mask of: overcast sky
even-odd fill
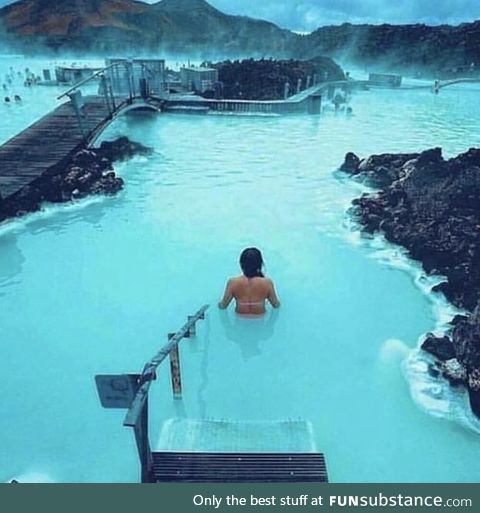
[[[240,14],[270,20],[283,27],[300,31],[310,31],[322,25],[339,24],[348,21],[354,23],[380,23],[384,22],[397,23],[424,23],[433,24],[448,23],[453,24],[480,19],[480,0],[209,0],[211,4],[225,12],[233,14]],[[12,3],[8,0],[0,0],[0,5]],[[156,0],[145,0],[154,4]]]
[[[280,25],[294,30],[307,31],[313,30],[319,26],[346,22],[359,23],[380,23],[384,22],[399,23],[427,23],[432,24],[451,23],[456,24],[466,21],[472,21],[480,18],[480,0],[258,0],[254,1],[246,0],[210,0],[211,4],[218,8],[227,12],[252,16],[270,20]]]

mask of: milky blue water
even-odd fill
[[[448,310],[442,299],[425,294],[428,283],[400,251],[377,240],[363,240],[345,214],[351,199],[361,193],[362,187],[334,172],[348,150],[365,155],[387,151],[414,151],[441,145],[450,156],[480,142],[480,90],[471,86],[443,91],[437,98],[429,92],[374,91],[355,94],[352,100],[353,118],[326,112],[324,116],[267,118],[218,116],[132,115],[116,121],[103,137],[125,134],[154,148],[154,154],[117,165],[117,171],[126,181],[125,190],[115,197],[56,207],[3,227],[0,232],[0,380],[2,395],[0,406],[0,480],[16,476],[24,480],[137,482],[138,465],[132,433],[121,425],[125,411],[101,409],[93,380],[97,373],[137,372],[166,341],[166,334],[177,329],[204,302],[213,305],[195,340],[182,342],[183,401],[172,400],[167,364],[153,388],[150,434],[154,447],[163,422],[175,418],[241,421],[302,419],[312,424],[316,449],[325,452],[332,482],[479,482],[480,472],[478,424],[469,416],[464,396],[426,378],[425,363],[415,352],[420,334],[438,327]],[[239,272],[237,262],[240,250],[253,244],[263,249],[268,275],[275,280],[282,303],[281,311],[262,320],[247,320],[216,310],[226,279]],[[37,88],[22,106],[0,106],[11,123],[0,132],[3,141],[55,104],[54,90]]]

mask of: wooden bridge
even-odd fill
[[[139,95],[133,89],[125,94],[117,94],[113,91],[107,75],[109,68],[105,68],[60,96],[59,100],[69,97],[69,101],[62,104],[0,147],[0,198],[5,199],[18,193],[25,187],[31,184],[45,172],[51,172],[64,169],[72,156],[81,149],[91,146],[114,119],[132,109],[148,109],[161,111],[163,102],[147,94]],[[99,80],[102,95],[82,97],[80,89],[86,82],[94,79]],[[114,64],[117,69],[123,64]]]
[[[92,146],[101,134],[113,120],[132,109],[168,110],[173,111],[266,114],[319,114],[323,96],[330,97],[337,88],[354,88],[355,81],[341,81],[318,84],[284,100],[266,101],[205,99],[194,95],[169,95],[164,92],[150,90],[147,72],[140,77],[134,75],[130,61],[113,63],[64,93],[58,100],[69,99],[65,102],[0,147],[0,200],[16,195],[46,172],[62,171],[75,153],[84,148]],[[480,78],[459,78],[435,82],[433,89],[436,94],[443,88],[463,83],[480,83]],[[81,88],[94,80],[99,80],[100,94],[82,97]],[[121,75],[125,88],[122,92],[111,82]],[[141,61],[136,61],[138,67],[147,66]]]
[[[148,409],[148,396],[158,368],[168,358],[170,362],[171,381],[174,399],[182,399],[182,386],[179,345],[184,338],[190,339],[196,337],[196,325],[198,321],[205,318],[208,304],[197,311],[178,332],[168,334],[168,343],[145,365],[141,374],[131,375],[98,375],[95,379],[101,404],[106,408],[128,409],[123,424],[133,429],[140,462],[141,474],[141,481],[145,483],[162,482],[329,482],[324,454],[315,452],[241,452],[235,451],[213,452],[152,450],[149,442]]]
[[[57,99],[69,99],[0,147],[0,200],[12,197],[34,182],[44,173],[62,171],[75,153],[82,149],[92,146],[101,134],[113,120],[132,109],[139,109],[204,112],[212,111],[225,113],[290,114],[298,113],[319,114],[321,106],[321,90],[325,85],[309,88],[300,94],[285,100],[273,101],[225,100],[205,99],[194,95],[170,96],[164,91],[158,89],[159,79],[147,68],[152,61],[146,60],[125,61],[118,60],[77,84]],[[82,88],[94,81],[99,81],[99,95],[82,96]]]

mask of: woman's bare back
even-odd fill
[[[274,308],[278,308],[280,303],[276,294],[273,282],[269,278],[259,277],[248,278],[245,276],[239,276],[228,281],[224,296],[219,305],[220,308],[227,308],[233,298],[236,300],[236,312],[243,315],[261,315],[265,313],[265,303],[267,299]]]

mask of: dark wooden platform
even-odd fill
[[[324,455],[319,453],[191,453],[166,452],[152,452],[155,482],[206,483],[227,482],[309,482],[328,483],[328,475]]]
[[[32,182],[44,172],[54,167],[63,165],[71,158],[72,154],[82,148],[84,141],[74,110],[70,102],[61,105],[51,112],[8,141],[0,147],[0,195],[5,198],[10,196]],[[84,98],[85,103],[82,109],[85,131],[90,135],[95,133],[109,121],[110,114],[102,98],[93,96]]]

